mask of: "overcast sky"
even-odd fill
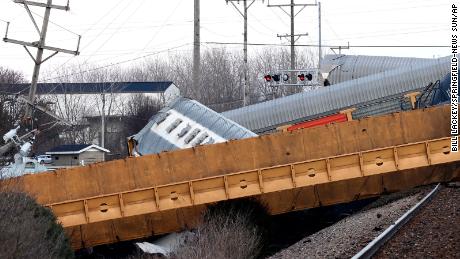
[[[82,35],[81,48],[81,56],[75,57],[61,53],[44,63],[42,70],[52,71],[60,66],[74,66],[78,63],[88,63],[99,66],[120,62],[128,65],[136,61],[128,61],[156,52],[166,52],[192,55],[193,29],[193,0],[169,0],[165,1],[153,0],[70,0],[71,11],[51,10],[51,22],[48,30],[47,45],[75,50],[77,39],[76,34]],[[452,1],[412,0],[389,0],[385,1],[369,0],[322,0],[322,38],[325,45],[367,45],[450,45],[450,15]],[[243,20],[240,14],[224,0],[201,0],[201,33],[202,49],[222,47],[204,42],[243,42]],[[288,15],[278,8],[267,7],[267,2],[257,1],[249,8],[248,23],[248,43],[290,44],[286,39],[279,40],[275,35],[289,33],[290,27]],[[37,41],[39,37],[23,6],[16,4],[11,0],[0,0],[0,31],[3,36],[7,21],[11,22],[8,38],[28,41]],[[342,53],[348,54],[402,56],[431,58],[449,55],[450,48],[353,48]],[[0,46],[0,65],[22,71],[26,74],[28,81],[33,68],[33,62],[21,46],[1,41]],[[296,44],[318,44],[318,12],[316,7],[308,7],[296,16],[295,25],[295,33],[309,33],[308,37],[302,37]],[[249,46],[249,55],[255,55],[262,47]],[[43,16],[44,8],[32,7],[33,12]],[[228,50],[242,51],[242,46],[226,46]],[[272,0],[270,4],[291,2],[287,0]],[[53,0],[54,4],[65,5],[66,0]],[[313,3],[315,0],[299,0],[298,3]],[[36,16],[40,29],[42,18]]]

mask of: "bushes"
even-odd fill
[[[240,200],[238,201],[226,202],[218,204],[209,208],[204,217],[204,222],[186,238],[185,243],[178,248],[171,257],[180,259],[185,258],[220,258],[224,259],[229,258],[257,258],[262,250],[266,233],[265,225],[268,223],[268,215],[265,208],[256,201],[252,200]]]
[[[74,256],[67,238],[61,225],[55,223],[56,218],[49,209],[45,208],[38,204],[30,197],[22,193],[12,192],[0,192],[0,258],[73,258]]]

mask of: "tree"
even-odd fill
[[[204,215],[203,222],[186,237],[184,242],[178,246],[171,256],[171,258],[185,259],[212,258],[221,258],[225,259],[236,258],[259,258],[266,241],[269,218],[266,208],[256,200],[252,199],[237,200],[221,202],[209,207]]]
[[[15,123],[19,120],[23,110],[22,104],[17,102],[14,96],[10,94],[10,90],[3,85],[6,84],[24,83],[24,75],[20,72],[16,71],[0,66],[0,87],[0,106],[0,136],[2,136],[7,132],[13,128]],[[13,149],[11,152],[6,154],[2,157],[0,157],[0,167],[7,162],[11,162],[13,158],[14,153]],[[3,140],[0,140],[0,145],[4,145]]]
[[[136,94],[130,98],[126,106],[126,110],[125,130],[125,135],[128,136],[138,133],[149,121],[149,119],[161,109],[163,105],[159,99],[149,97],[140,94]]]
[[[0,191],[0,258],[73,258],[74,256],[68,240],[61,225],[56,223],[56,218],[50,210],[36,203],[35,200],[23,193]]]

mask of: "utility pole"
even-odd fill
[[[76,55],[79,55],[79,47],[81,36],[78,39],[77,50],[75,51],[58,48],[54,47],[46,46],[45,43],[51,9],[56,9],[68,11],[69,9],[69,1],[66,6],[57,5],[53,5],[51,0],[47,0],[46,4],[44,3],[21,0],[14,0],[14,3],[23,4],[33,23],[35,28],[39,35],[39,41],[33,42],[27,42],[11,39],[8,38],[8,26],[7,28],[5,37],[2,39],[6,42],[22,45],[34,62],[34,67],[31,84],[28,97],[29,105],[26,105],[25,115],[25,119],[29,119],[32,115],[32,109],[30,104],[34,105],[37,85],[41,64],[48,60],[60,52]],[[46,7],[41,30],[39,28],[29,8],[29,4],[31,6]],[[54,51],[54,53],[44,59],[43,58],[43,54],[44,50]],[[37,48],[35,59],[27,47],[33,47]]]
[[[243,106],[246,106],[247,102],[246,97],[246,93],[249,88],[249,76],[247,48],[248,35],[247,30],[247,25],[248,25],[247,21],[248,13],[247,15],[248,10],[252,5],[255,1],[256,0],[252,0],[250,4],[248,5],[246,0],[242,0],[243,2],[243,11],[240,10],[234,3],[235,1],[239,2],[241,0],[226,0],[227,5],[229,1],[243,18],[244,22],[244,31],[243,36],[244,40],[243,49],[244,71],[244,75],[243,96]]]
[[[318,38],[318,56],[319,54],[318,63],[318,71],[321,71],[321,67],[322,53],[322,49],[321,30],[321,2],[318,2]]]
[[[291,0],[290,13],[290,46],[290,56],[291,54],[290,61],[290,68],[291,70],[295,70],[296,66],[294,65],[296,64],[295,57],[295,48],[294,43],[295,45],[294,35],[295,31],[294,20],[295,16],[294,11],[294,0]],[[291,83],[296,83],[297,79],[293,71],[291,71]]]
[[[200,0],[194,0],[194,39],[193,60],[193,88],[197,90],[200,80]]]
[[[295,0],[291,0],[289,4],[276,4],[272,5],[269,0],[267,7],[277,7],[279,8],[290,17],[290,34],[281,35],[277,35],[277,37],[283,37],[290,38],[290,49],[291,53],[290,62],[290,68],[291,72],[290,76],[291,80],[291,84],[297,84],[297,79],[295,76],[294,70],[296,69],[295,65],[296,63],[295,46],[295,42],[302,36],[307,36],[307,33],[303,34],[295,34],[295,17],[303,10],[308,6],[316,6],[317,2],[315,0],[315,4],[295,4]],[[295,11],[295,7],[302,7],[297,13]],[[283,9],[287,7],[291,8],[289,12]]]
[[[105,128],[105,102],[106,102],[105,98],[105,94],[104,85],[102,85],[103,89],[102,91],[103,91],[101,95],[102,99],[102,106],[101,123],[101,143],[100,143],[102,148],[105,148]],[[103,152],[103,159],[105,162],[105,152]]]
[[[68,1],[66,6],[56,5],[52,4],[52,0],[47,0],[47,3],[36,2],[23,0],[14,0],[15,3],[22,4],[26,10],[39,36],[39,40],[35,42],[27,42],[8,38],[9,24],[7,21],[7,26],[3,42],[12,43],[22,45],[34,62],[34,69],[28,99],[22,98],[25,104],[25,114],[24,118],[26,123],[30,123],[29,119],[33,121],[32,114],[32,108],[38,109],[47,113],[67,124],[72,125],[54,115],[45,110],[35,105],[35,97],[38,79],[39,79],[40,65],[60,52],[76,55],[79,55],[79,48],[81,37],[79,34],[78,39],[77,49],[74,51],[45,45],[45,43],[51,9],[56,9],[68,11],[69,9],[69,0]],[[41,31],[38,26],[28,6],[45,7],[45,13],[43,19]],[[10,140],[4,145],[0,147],[0,156],[12,149],[18,144]],[[37,130],[31,130],[18,139],[22,140],[28,138],[36,134]],[[43,59],[43,54],[44,50],[54,51],[54,53]],[[32,47],[37,48],[35,59],[27,47]]]

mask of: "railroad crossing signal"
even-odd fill
[[[311,68],[313,69],[283,70],[268,74],[264,75],[264,80],[272,86],[276,86],[280,85],[287,86],[305,86],[310,85],[308,86],[318,85],[319,75],[319,70]],[[297,77],[297,83],[293,84],[290,84],[289,81],[291,78],[289,74],[289,73],[293,72],[295,73]]]
[[[308,73],[306,74],[302,73],[298,75],[299,80],[301,81],[305,81],[306,78],[308,81],[312,81],[313,77],[314,76],[310,73]]]
[[[289,79],[289,75],[287,74],[275,74],[271,75],[267,74],[269,75],[264,75],[264,80],[267,82],[272,82],[270,81],[278,82],[282,79],[284,81],[288,81]]]

